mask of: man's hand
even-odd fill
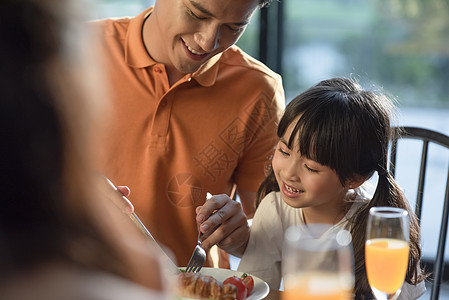
[[[210,199],[206,201],[204,205],[196,208],[197,215],[196,220],[199,227],[205,238],[202,243],[203,248],[208,249],[216,244],[220,248],[233,255],[241,257],[246,247],[249,237],[250,229],[247,222],[247,218],[242,209],[241,205],[224,194],[214,196]]]

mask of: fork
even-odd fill
[[[202,239],[202,234],[199,228],[198,230],[199,234],[198,232],[197,244],[189,261],[186,270],[186,272],[199,272],[203,266],[205,262],[206,258],[206,253],[204,249],[203,249],[201,245]],[[206,197],[206,201],[210,199],[213,196],[208,192]]]
[[[198,238],[198,244],[196,245],[192,255],[187,266],[186,271],[187,272],[193,272],[195,273],[200,271],[204,264],[206,259],[206,254],[205,250],[201,247],[201,241],[202,235],[201,231],[199,231]]]

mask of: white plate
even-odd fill
[[[229,277],[234,276],[240,277],[244,272],[235,271],[226,269],[203,267],[200,272],[202,274],[211,276],[218,280],[222,282]],[[257,300],[264,299],[268,295],[269,291],[269,287],[267,283],[261,279],[248,273],[248,274],[252,276],[254,280],[254,288],[251,294],[244,300]],[[180,298],[183,299],[191,299],[189,298]]]

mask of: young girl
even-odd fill
[[[416,299],[425,292],[424,277],[419,268],[421,251],[419,243],[419,226],[416,219],[399,187],[387,170],[387,156],[390,137],[393,133],[390,124],[390,116],[393,105],[385,96],[362,90],[360,86],[352,80],[339,78],[323,81],[301,94],[289,103],[281,120],[277,132],[279,139],[272,161],[272,169],[260,188],[258,198],[257,209],[253,220],[249,239],[238,270],[251,273],[267,281],[272,289],[279,289],[281,280],[281,263],[283,255],[284,233],[289,226],[305,224],[320,223],[333,224],[331,230],[348,229],[352,233],[355,262],[355,289],[356,299],[372,297],[365,270],[364,256],[365,234],[369,209],[374,206],[392,206],[406,209],[410,215],[410,254],[409,265],[400,299]],[[377,187],[373,196],[369,196],[360,186],[372,176],[376,171],[379,176]]]

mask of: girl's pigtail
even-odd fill
[[[387,201],[386,206],[398,207],[406,210],[409,215],[409,246],[410,248],[408,268],[405,280],[410,284],[416,284],[427,277],[424,270],[418,275],[418,267],[420,263],[421,254],[420,241],[420,229],[417,217],[411,208],[401,189],[393,177],[390,172],[386,172],[385,176],[380,176],[378,179],[385,178],[386,182],[385,183],[389,191],[390,196]],[[380,206],[379,204],[374,206]]]
[[[388,206],[402,208],[408,211],[409,215],[409,227],[410,249],[409,263],[407,273],[405,279],[407,283],[415,285],[427,277],[423,269],[419,275],[417,266],[420,264],[421,250],[419,244],[420,229],[417,220],[402,191],[389,171],[382,167],[377,171],[379,176],[377,187],[372,199],[360,212],[354,220],[353,233],[353,242],[355,262],[357,262],[355,266],[356,287],[356,292],[363,293],[370,289],[366,274],[364,258],[365,249],[366,229],[370,208],[378,206]]]
[[[352,231],[353,241],[355,267],[354,269],[356,281],[355,283],[356,289],[356,295],[364,294],[371,289],[370,288],[367,278],[365,266],[365,246],[367,222],[370,208],[378,206],[390,206],[404,208],[406,202],[400,189],[391,175],[385,168],[379,166],[378,173],[378,180],[377,187],[371,201],[365,205],[355,217],[353,221]],[[417,264],[409,264],[408,272],[416,270],[415,265]]]

